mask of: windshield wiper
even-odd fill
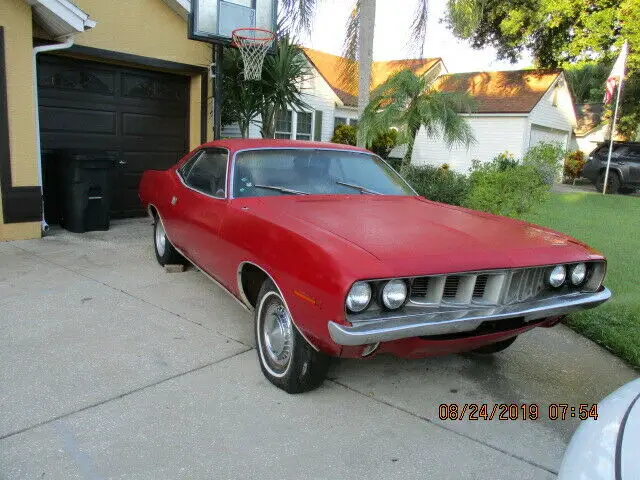
[[[377,195],[383,195],[382,193],[375,191],[359,185],[343,182],[339,181],[335,182],[339,185],[347,186],[360,191],[360,192],[364,194],[365,193]]]
[[[309,195],[309,193],[305,192],[278,186],[266,185],[254,184],[253,186],[257,188],[259,188],[277,191],[283,193],[287,193],[299,195]]]

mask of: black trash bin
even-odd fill
[[[67,230],[78,233],[95,230],[108,230],[110,225],[110,199],[112,171],[116,160],[105,151],[97,150],[58,150],[57,154],[59,199],[60,207],[60,224]]]

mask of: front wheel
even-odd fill
[[[169,241],[166,235],[162,222],[157,215],[154,222],[154,247],[157,260],[161,266],[173,264],[185,264],[185,259],[180,255]]]
[[[620,177],[616,171],[610,171],[607,180],[607,185],[606,194],[616,194],[620,191],[621,182]],[[605,176],[605,172],[601,172],[600,176],[596,185],[599,191],[602,192],[604,184]]]
[[[329,365],[329,357],[315,350],[298,331],[293,322],[290,314],[278,290],[271,281],[267,280],[263,284],[258,296],[257,306],[254,313],[256,340],[259,362],[263,373],[268,380],[276,386],[291,394],[305,392],[318,387],[324,381]]]

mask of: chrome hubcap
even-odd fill
[[[272,302],[267,308],[264,316],[263,329],[263,334],[265,350],[271,362],[280,369],[284,369],[288,365],[291,354],[292,332],[292,323],[291,318],[286,308],[279,302]]]
[[[161,221],[157,220],[155,232],[155,243],[157,252],[160,257],[164,256],[165,251],[166,247],[166,237],[164,229]]]

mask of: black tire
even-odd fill
[[[473,350],[474,353],[483,354],[491,354],[499,352],[504,350],[514,343],[517,337],[518,336],[514,336],[505,340],[484,346],[477,349]]]
[[[620,177],[618,173],[614,171],[610,171],[607,181],[608,185],[607,184],[606,194],[615,194],[619,193],[621,182]],[[598,189],[601,193],[604,185],[605,172],[601,172],[600,176],[596,185]]]
[[[315,350],[298,331],[277,288],[270,280],[265,280],[259,292],[254,315],[256,340],[258,360],[264,376],[274,385],[291,394],[302,393],[316,388],[321,385],[325,378],[329,365],[330,358],[326,355]],[[272,321],[271,328],[277,323],[277,331],[273,329],[272,334],[277,333],[281,338],[272,339],[265,332],[265,321]],[[283,340],[278,342],[274,340]]]
[[[154,222],[153,242],[157,261],[161,266],[173,264],[185,264],[185,259],[175,249],[167,237],[162,222],[157,215]]]

